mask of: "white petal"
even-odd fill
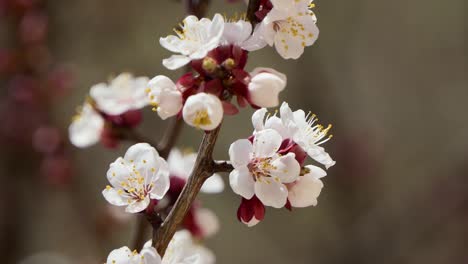
[[[170,185],[169,173],[169,167],[166,161],[160,157],[159,157],[157,162],[159,166],[156,170],[155,175],[151,176],[152,181],[148,183],[153,184],[153,188],[151,189],[150,196],[151,199],[158,199],[158,200],[162,199],[169,189]]]
[[[278,105],[279,101],[278,97],[280,92],[285,89],[286,83],[284,75],[280,76],[276,74],[264,71],[266,72],[261,72],[253,76],[248,86],[250,97],[252,102],[256,105],[262,107],[274,107]]]
[[[106,264],[129,264],[130,262],[130,257],[132,254],[131,250],[127,247],[125,246],[115,250],[111,251],[107,259]]]
[[[172,55],[170,58],[166,59],[163,60],[163,64],[167,69],[171,70],[175,70],[182,67],[190,62],[190,58],[184,55]]]
[[[124,159],[137,169],[141,174],[144,177],[150,173],[153,167],[156,171],[161,164],[158,164],[159,160],[159,155],[155,148],[147,143],[137,143],[130,147],[125,154]]]
[[[88,147],[97,143],[100,139],[102,130],[104,126],[104,121],[102,117],[96,112],[92,108],[89,104],[84,104],[81,114],[78,115],[69,127],[69,135],[71,143],[77,147],[82,148]]]
[[[325,150],[323,147],[317,146],[309,146],[309,148],[307,150],[308,155],[315,160],[320,163],[324,165],[327,169],[335,165],[336,162],[335,162]]]
[[[295,158],[295,154],[293,153],[288,153],[287,155],[283,156],[280,157],[272,162],[272,164],[275,168],[275,169],[271,171],[272,176],[274,177],[278,177],[281,182],[284,183],[289,183],[294,181],[299,177],[300,171],[300,165]]]
[[[260,222],[259,220],[255,218],[255,215],[254,215],[251,220],[247,222],[241,219],[241,221],[249,227],[252,227],[256,225]]]
[[[277,131],[270,129],[265,129],[255,134],[255,137],[253,143],[253,147],[254,157],[272,157],[277,151],[281,145],[282,141],[282,137]]]
[[[206,208],[201,208],[196,210],[194,215],[196,223],[198,223],[199,226],[202,231],[203,237],[210,237],[217,233],[219,230],[219,222],[218,218],[214,212]]]
[[[254,193],[254,187],[255,181],[254,183],[253,177],[250,173],[247,168],[242,168],[244,169],[236,169],[231,172],[229,176],[230,183],[231,187],[235,193],[247,199],[251,199],[253,197]]]
[[[107,188],[103,190],[102,193],[105,199],[111,204],[117,206],[124,206],[128,204],[126,199],[119,195],[116,189],[112,188]]]
[[[141,251],[139,255],[140,255],[140,259],[144,261],[143,262],[142,264],[161,264],[162,262],[160,255],[158,253],[155,248],[151,247],[144,247]],[[134,264],[140,264],[140,262],[138,262]]]
[[[140,201],[134,202],[128,205],[125,210],[128,213],[138,213],[146,209],[148,206],[150,202],[150,199],[147,195],[144,199]]]
[[[109,168],[106,174],[108,180],[111,184],[112,186],[117,187],[121,187],[120,183],[126,179],[131,173],[133,173],[130,168],[130,163],[129,163],[122,158],[120,157],[110,164]]]
[[[224,182],[219,174],[214,174],[206,180],[201,189],[202,192],[207,193],[219,193],[223,191],[224,189]]]
[[[265,37],[261,34],[265,32],[263,32],[259,30],[259,25],[257,25],[252,35],[247,40],[242,43],[240,47],[245,50],[250,51],[254,51],[259,50],[263,48],[268,44],[265,40]]]
[[[225,23],[224,28],[223,36],[222,38],[223,44],[241,45],[243,43],[250,37],[252,31],[252,27],[251,23],[243,20],[240,20],[236,22]]]
[[[290,129],[284,125],[280,118],[279,118],[276,116],[271,116],[265,123],[265,128],[268,129],[273,129],[279,133],[284,139],[292,138],[292,134],[290,133]]]
[[[297,181],[288,186],[289,193],[288,198],[292,206],[296,207],[300,207],[317,206],[317,199],[320,194],[323,184],[320,178],[326,175],[326,172],[318,167],[314,166],[306,166],[311,172],[303,176],[299,177]]]
[[[264,122],[265,114],[267,113],[267,109],[266,108],[262,108],[257,110],[256,110],[252,116],[252,123],[254,127],[256,132],[263,130],[264,128]]]
[[[172,52],[177,53],[181,52],[180,48],[183,44],[181,40],[177,37],[173,35],[170,35],[164,38],[160,38],[159,42],[161,46],[168,50]]]
[[[299,36],[295,37],[287,33],[283,33],[282,31],[278,31],[275,36],[274,40],[276,51],[285,59],[297,59],[303,54],[305,45],[302,40]],[[289,30],[286,31],[289,32]]]
[[[259,199],[265,206],[269,206],[277,208],[282,208],[286,204],[288,193],[287,189],[285,185],[277,182],[272,179],[262,179],[262,181],[255,182],[255,194]]]
[[[240,139],[231,144],[230,148],[229,149],[229,154],[230,160],[234,168],[241,168],[247,166],[247,165],[250,161],[252,157],[252,144],[249,140],[245,139]]]
[[[186,123],[194,127],[200,128],[206,131],[212,130],[219,126],[223,118],[224,113],[222,104],[218,97],[211,94],[203,93],[199,93],[189,97],[186,101],[183,110],[183,117]]]

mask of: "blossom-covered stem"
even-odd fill
[[[153,240],[154,246],[162,257],[169,243],[191,206],[206,179],[213,174],[214,164],[212,157],[213,150],[220,130],[220,125],[217,128],[205,134],[199,148],[197,158],[192,173],[172,209],[166,219],[159,227],[155,227],[153,231]]]
[[[213,167],[213,171],[216,173],[221,172],[230,172],[234,169],[232,165],[229,161],[214,161]]]
[[[141,141],[142,137],[133,131],[132,130],[133,139],[140,142],[145,142],[153,146],[157,149],[159,153],[162,158],[167,159],[171,150],[175,144],[181,132],[183,125],[183,119],[176,118],[166,130],[164,136],[158,144],[151,142],[146,139],[143,141]],[[142,248],[146,240],[146,236],[149,226],[148,221],[146,216],[140,215],[138,220],[134,238],[132,242],[132,248]]]
[[[246,16],[249,21],[254,25],[258,23],[258,20],[255,13],[259,10],[260,2],[260,0],[250,0],[248,4],[248,7]]]

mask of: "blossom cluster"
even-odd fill
[[[161,62],[168,70],[175,70],[185,66],[188,71],[175,81],[163,75],[158,75],[151,79],[146,77],[135,77],[127,73],[119,75],[108,83],[101,83],[93,86],[85,103],[80,109],[69,128],[71,142],[78,147],[87,147],[100,141],[108,147],[113,147],[141,122],[141,109],[149,105],[163,120],[173,117],[184,120],[187,125],[209,132],[219,127],[225,115],[236,115],[242,107],[250,106],[256,110],[252,117],[254,131],[248,138],[240,139],[231,144],[228,152],[230,159],[226,164],[230,165],[229,183],[234,193],[242,197],[237,213],[238,220],[250,227],[257,224],[265,218],[265,206],[290,209],[317,205],[317,199],[323,187],[322,177],[326,176],[326,171],[320,167],[306,163],[308,157],[328,169],[336,163],[322,146],[332,137],[329,133],[331,125],[325,127],[317,123],[316,116],[301,110],[292,111],[287,103],[282,103],[279,114],[267,115],[267,108],[279,106],[279,94],[287,86],[287,79],[285,75],[271,68],[257,67],[250,71],[246,69],[249,53],[272,45],[284,59],[297,59],[303,54],[304,48],[313,44],[319,35],[311,0],[262,0],[255,14],[258,23],[252,23],[243,19],[228,19],[216,13],[212,19],[187,16],[175,31],[176,35],[159,38],[160,45],[174,54]],[[107,178],[110,184],[102,191],[104,197],[111,205],[124,207],[127,213],[145,214],[151,222],[151,217],[169,215],[188,180],[194,173],[197,154],[173,149],[167,158],[150,144],[139,142],[128,149],[124,156],[111,163],[107,172]],[[124,247],[112,251],[106,263],[214,263],[214,258],[209,251],[193,244],[193,239],[203,239],[216,233],[219,227],[219,222],[215,214],[196,200],[192,202],[183,222],[162,260],[149,241],[139,253]],[[220,175],[215,173],[202,185],[201,192],[218,193],[223,191],[224,183]]]

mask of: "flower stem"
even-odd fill
[[[148,138],[140,142],[146,142],[156,148],[162,158],[167,159],[171,150],[175,144],[181,132],[183,125],[183,119],[176,118],[167,129],[161,141],[157,144],[148,142]],[[143,246],[145,242],[147,232],[150,226],[145,215],[142,214],[138,216],[138,220],[136,228],[135,235],[132,242],[132,249],[140,250]],[[136,134],[132,134],[137,136],[132,139],[144,139]]]
[[[161,256],[163,256],[170,241],[187,213],[200,190],[205,180],[213,174],[214,168],[214,163],[212,157],[213,150],[221,127],[221,125],[212,131],[206,132],[200,145],[197,158],[192,173],[169,214],[163,223],[159,227],[153,230],[153,244]]]

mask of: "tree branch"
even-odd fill
[[[214,161],[213,166],[213,173],[224,172],[230,172],[234,169],[232,165],[229,161]]]
[[[213,174],[214,168],[214,163],[212,157],[213,150],[221,127],[221,125],[212,131],[206,132],[200,145],[196,161],[192,173],[169,214],[163,223],[159,227],[153,230],[153,244],[161,256],[163,256],[170,241],[187,213],[200,190],[205,180]]]
[[[175,118],[170,125],[166,130],[164,135],[159,144],[149,142],[148,139],[142,137],[136,133],[132,133],[134,139],[140,142],[146,142],[156,148],[162,158],[167,159],[168,156],[171,150],[174,146],[182,130],[183,124],[183,120],[180,118]],[[132,242],[132,249],[140,250],[143,246],[145,242],[145,235],[149,229],[149,224],[146,216],[142,214],[138,216],[138,220],[134,238]]]
[[[252,24],[254,26],[259,22],[257,18],[255,13],[259,10],[260,4],[260,0],[250,0],[248,4],[248,7],[246,16],[247,18]]]

